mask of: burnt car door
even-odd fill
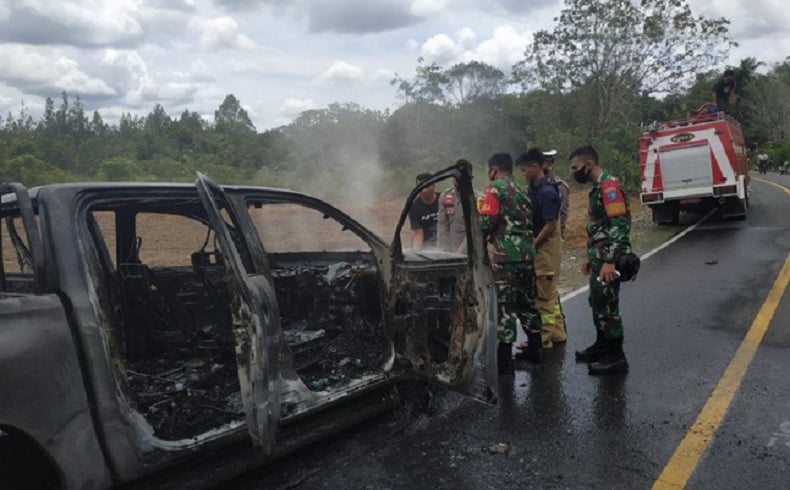
[[[278,370],[275,319],[279,316],[274,290],[268,278],[255,272],[248,255],[248,260],[243,260],[243,254],[249,254],[238,226],[238,221],[222,189],[199,172],[195,184],[211,225],[215,231],[229,275],[227,279],[233,291],[231,308],[234,316],[233,331],[236,343],[236,354],[242,402],[250,434],[254,443],[262,448],[265,454],[271,454],[280,417],[280,378]]]
[[[438,383],[487,401],[494,399],[497,376],[496,369],[496,322],[497,300],[491,269],[486,255],[476,207],[475,192],[472,185],[471,165],[459,164],[438,172],[422,182],[410,193],[397,225],[391,248],[392,265],[387,312],[398,362],[411,367],[419,377],[431,382]],[[466,237],[466,253],[448,252],[437,250],[404,250],[401,234],[411,208],[421,191],[443,181],[446,186],[453,185],[454,178],[458,205],[462,207]]]

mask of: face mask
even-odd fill
[[[574,179],[578,182],[578,183],[583,184],[587,183],[589,180],[588,172],[584,168],[580,168],[580,169],[573,172]]]

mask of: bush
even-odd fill
[[[23,154],[12,158],[0,165],[0,172],[4,181],[9,182],[19,182],[28,187],[32,187],[54,183],[73,180],[70,174],[63,170],[48,163],[44,162],[29,154]]]
[[[123,157],[114,157],[99,165],[98,176],[100,180],[104,180],[116,182],[124,182],[141,180],[143,172],[139,165],[136,161]]]

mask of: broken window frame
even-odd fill
[[[28,253],[31,263],[34,286],[33,290],[34,294],[42,294],[46,292],[46,281],[44,255],[40,232],[35,216],[34,205],[27,189],[21,184],[15,183],[0,184],[0,196],[3,196],[3,202],[0,206],[0,227],[6,226],[17,254]],[[18,247],[23,245],[18,235],[14,238],[11,234],[16,233],[15,227],[5,219],[14,217],[18,214],[21,218],[27,242],[27,249],[23,253]],[[0,291],[7,292],[6,274],[2,259],[2,251],[0,246]],[[15,205],[10,204],[13,200]]]

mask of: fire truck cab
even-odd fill
[[[705,104],[694,115],[688,118],[654,123],[645,128],[640,139],[640,152],[641,202],[651,207],[654,223],[677,223],[680,211],[703,213],[717,207],[724,218],[746,219],[748,204],[748,161],[742,130],[739,123],[730,115],[717,111],[713,105]]]

